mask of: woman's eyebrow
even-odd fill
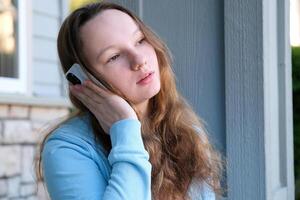
[[[96,59],[98,60],[101,55],[106,51],[111,48],[115,47],[115,45],[111,45],[107,47],[100,51],[97,55]]]
[[[100,51],[97,55],[96,59],[98,60],[101,55],[106,51],[111,48],[114,48],[115,46],[116,45],[111,45],[107,47],[106,47]],[[140,28],[137,28],[132,34],[133,36],[136,35],[136,34],[141,32]]]
[[[133,33],[132,35],[134,35],[140,32],[141,32],[140,28],[137,28]]]

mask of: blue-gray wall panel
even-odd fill
[[[142,1],[140,0],[111,0],[110,2],[116,3],[121,5],[124,6],[132,11],[137,15],[139,14],[139,1]]]
[[[226,117],[226,128],[228,132],[227,137],[227,145],[228,176],[227,178],[228,184],[231,188],[228,194],[228,199],[259,200],[270,200],[266,198],[267,189],[266,185],[265,160],[265,135],[264,131],[267,126],[265,126],[264,109],[264,69],[268,69],[264,65],[264,60],[267,56],[264,57],[263,40],[263,0],[243,1],[244,0],[225,1],[225,49],[226,55],[225,59],[226,71]]]
[[[167,44],[171,51],[174,57],[174,68],[177,78],[177,84],[181,92],[188,100],[202,118],[207,122],[209,131],[212,135],[213,142],[216,142],[218,148],[225,151],[225,121],[224,72],[224,46],[223,1],[213,0],[183,1],[177,0],[166,0],[162,1],[143,1],[143,18],[146,23],[155,30]]]

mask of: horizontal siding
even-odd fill
[[[55,40],[57,37],[58,32],[59,28],[59,21],[58,19],[47,15],[43,15],[40,13],[33,13],[33,36],[36,37],[44,37],[49,38]]]
[[[61,74],[57,52],[56,44],[57,36],[60,27],[62,12],[61,14],[60,1],[58,0],[45,1],[37,0],[33,0],[32,9],[33,7],[32,22],[32,84],[33,82],[32,90],[34,96],[43,97],[52,97],[56,98],[66,96],[62,94],[62,81]]]
[[[58,60],[56,45],[56,40],[51,40],[43,38],[34,37],[33,40],[33,60],[44,60],[50,62],[57,62]]]
[[[34,93],[33,94],[34,96],[45,97],[49,97],[58,98],[62,96],[61,91],[61,85],[51,84],[44,84],[40,83],[38,84],[34,84],[33,89]]]
[[[43,1],[45,0],[33,0],[32,3],[32,7],[34,12],[38,12],[47,15],[57,18],[59,18],[60,14],[60,11],[59,0],[49,0]]]
[[[33,80],[35,84],[40,84],[38,83],[47,84],[56,84],[56,85],[60,83],[61,75],[61,70],[58,68],[57,63],[46,62],[42,61],[33,61]],[[59,83],[58,81],[59,79]]]

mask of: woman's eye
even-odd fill
[[[119,54],[112,56],[107,62],[107,63],[111,62],[115,60],[119,57]]]
[[[141,38],[138,42],[138,44],[141,44],[145,41],[145,37]]]

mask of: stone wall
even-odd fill
[[[42,183],[37,183],[36,181],[34,160],[38,149],[37,147],[44,135],[43,131],[57,123],[70,112],[67,108],[39,107],[34,106],[14,105],[0,105],[0,200],[12,199],[29,200],[37,199],[42,200],[49,199],[45,191]]]

